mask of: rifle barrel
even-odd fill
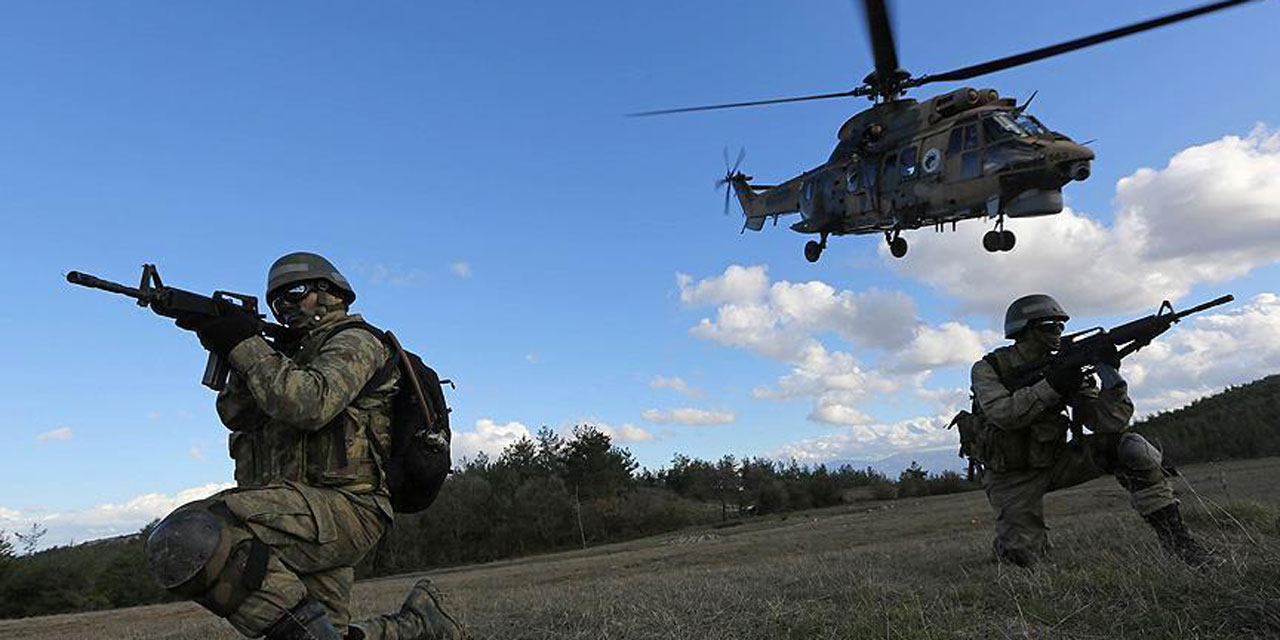
[[[68,282],[81,286],[103,290],[128,296],[141,300],[144,297],[139,289],[130,287],[96,277],[92,275],[76,271],[71,271],[66,274],[66,278]]]
[[[1201,304],[1186,310],[1176,313],[1178,318],[1184,317],[1198,313],[1207,309],[1225,304],[1234,300],[1234,295],[1228,294]]]

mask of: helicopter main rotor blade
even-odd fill
[[[892,28],[887,7],[884,0],[864,0],[863,4],[867,25],[871,40],[877,78],[882,82],[892,80],[895,76],[899,68]]]
[[[916,86],[933,82],[963,80],[1018,66],[1141,32],[1256,0],[1225,0],[1089,36],[970,66],[938,74],[927,74],[907,81],[903,86]]]
[[[628,117],[641,117],[703,111],[763,105],[796,102],[854,96],[861,95],[855,90],[835,93],[796,97],[732,103],[639,112],[627,114]]]

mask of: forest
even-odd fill
[[[978,489],[978,485],[949,470],[935,475],[913,463],[893,479],[869,468],[805,466],[756,457],[703,460],[676,454],[668,465],[656,470],[641,469],[630,453],[592,425],[579,425],[566,437],[544,427],[531,439],[518,440],[492,459],[483,455],[465,462],[450,476],[435,504],[425,513],[398,517],[390,532],[358,568],[358,577],[371,577],[616,542],[697,525],[730,527],[748,520],[864,500],[889,500]],[[8,618],[119,607],[169,601],[147,573],[141,547],[154,521],[136,534],[37,551],[42,530],[37,526],[26,532],[0,532],[0,617]],[[1156,414],[1136,424],[1134,428],[1156,442],[1175,466],[1224,459],[1280,455],[1280,376],[1272,376],[1201,399],[1182,409]]]

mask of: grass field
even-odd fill
[[[796,639],[831,638],[1280,638],[1280,457],[1187,467],[1177,486],[1190,527],[1224,559],[1221,566],[1196,571],[1164,557],[1148,527],[1128,508],[1125,493],[1108,477],[1050,495],[1046,502],[1055,548],[1052,560],[1031,571],[993,564],[989,559],[990,515],[981,492],[884,502],[862,502],[833,509],[752,520],[729,528],[688,530],[621,544],[429,573],[450,596],[455,608],[476,638]],[[179,640],[238,637],[224,623],[192,604],[175,604],[0,622],[0,638],[65,639],[139,638]],[[356,617],[396,609],[418,574],[358,583],[355,596]]]

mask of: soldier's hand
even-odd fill
[[[1064,397],[1080,390],[1084,380],[1084,374],[1082,369],[1078,367],[1064,367],[1060,366],[1049,369],[1045,374],[1045,379],[1052,389]]]
[[[1096,354],[1097,358],[1097,363],[1108,366],[1117,370],[1121,367],[1121,358],[1114,344],[1106,341]]]
[[[1126,382],[1116,369],[1108,364],[1095,365],[1096,374],[1097,373],[1101,383],[1101,388],[1105,390],[1119,385]]]
[[[201,321],[194,328],[202,345],[211,352],[225,358],[234,347],[249,338],[259,333],[260,327],[259,321],[246,313],[236,312],[227,313]]]
[[[192,331],[196,331],[201,324],[210,317],[206,315],[198,313],[183,313],[175,316],[175,325],[182,329]]]

